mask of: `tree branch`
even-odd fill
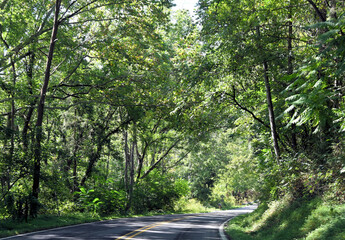
[[[181,140],[179,139],[173,143],[170,147],[163,155],[163,156],[160,157],[159,160],[156,161],[150,168],[140,179],[144,179],[151,171],[155,169],[158,165],[169,153]]]
[[[327,20],[326,17],[325,15],[324,17],[324,15],[312,0],[307,0],[312,6],[316,12],[317,14],[323,22]]]
[[[224,94],[231,97],[236,106],[250,114],[253,118],[264,126],[269,129],[270,128],[264,121],[259,118],[250,110],[244,106],[240,104],[236,98],[236,91],[234,86],[232,86],[233,90],[233,94],[232,95],[228,93],[224,92]]]

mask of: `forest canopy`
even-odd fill
[[[173,2],[169,0],[112,1],[108,0],[34,0],[30,1],[0,0],[0,218],[28,219],[37,215],[76,211],[93,211],[101,214],[122,213],[174,209],[178,200],[195,198],[205,204],[216,206],[221,202],[226,205],[256,200],[267,201],[279,198],[289,193],[296,199],[307,199],[322,195],[337,201],[345,201],[343,193],[345,189],[344,132],[345,128],[344,99],[344,1],[294,0],[285,1],[277,0],[199,0],[195,18],[186,11],[172,11]]]

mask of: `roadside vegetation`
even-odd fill
[[[294,200],[290,197],[285,197],[284,199],[261,204],[257,210],[252,214],[240,216],[231,221],[227,227],[227,234],[234,240],[274,240],[278,239],[283,240],[303,240],[340,240],[345,238],[345,232],[344,228],[345,224],[345,205],[333,204],[325,202],[321,198],[316,198],[309,200],[302,200],[298,201]]]

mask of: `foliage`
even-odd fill
[[[98,197],[94,198],[92,196],[94,192],[94,190],[87,190],[83,187],[81,187],[79,192],[77,192],[75,193],[79,195],[79,199],[82,210],[85,210],[93,213],[94,214],[96,213],[99,208],[99,204],[100,206],[102,203]]]
[[[176,201],[190,193],[187,181],[181,180],[172,181],[173,176],[166,175],[162,175],[157,171],[153,171],[149,176],[135,185],[133,196],[132,212],[137,213],[145,213],[158,210],[165,211],[169,211],[173,210]],[[76,192],[79,204],[79,209],[83,211],[90,212],[94,214],[108,215],[116,213],[117,214],[125,214],[126,212],[127,194],[124,188],[124,186],[115,182],[109,180],[104,184],[95,186],[95,189],[90,189],[88,190],[81,186],[79,191]],[[108,186],[110,182],[113,187]]]
[[[175,209],[176,212],[189,213],[194,213],[211,212],[216,210],[217,208],[214,207],[209,205],[204,205],[199,201],[197,199],[191,198],[193,199],[186,197],[181,197],[176,204]]]
[[[292,201],[288,197],[283,200],[273,202],[269,205],[263,204],[253,213],[248,215],[238,217],[232,221],[228,228],[228,232],[230,236],[236,239],[311,239],[316,239],[320,240],[327,239],[342,239],[344,232],[343,228],[340,226],[345,223],[343,217],[344,211],[344,205],[336,205],[322,204],[320,199],[314,199],[310,201]]]
[[[225,167],[219,178],[216,187],[223,190],[223,194],[225,193],[226,197],[230,200],[234,200],[238,203],[241,203],[255,200],[259,187],[257,183],[260,178],[260,173],[255,171],[258,167],[255,160],[256,160],[251,151],[252,147],[250,143],[243,142],[241,139],[237,139],[227,145],[231,154],[230,161]],[[247,176],[244,179],[243,176]],[[216,188],[213,190],[216,191]]]
[[[220,132],[216,132],[208,137],[207,141],[199,142],[198,145],[194,146],[193,152],[186,158],[181,169],[180,173],[184,179],[188,179],[190,185],[192,198],[195,198],[204,204],[207,204],[210,200],[213,186],[220,177],[218,173],[222,172],[225,165],[230,159],[230,152],[226,145],[228,135]]]
[[[95,189],[86,190],[84,187],[80,187],[80,191],[76,192],[81,209],[87,211],[100,214],[101,215],[119,214],[123,214],[125,209],[126,197],[126,193],[121,185],[117,184],[109,179],[107,182],[99,185],[95,186]]]
[[[0,237],[6,237],[12,235],[29,232],[51,228],[61,227],[64,226],[77,224],[101,220],[100,216],[95,216],[94,214],[86,212],[82,213],[78,212],[71,212],[67,214],[66,213],[59,216],[53,215],[39,215],[38,217],[27,222],[20,222],[16,220],[1,221],[0,226]]]
[[[191,203],[208,206],[229,205],[255,200],[276,201],[290,194],[297,202],[311,200],[318,196],[336,203],[345,201],[342,193],[345,189],[344,134],[345,119],[344,110],[344,4],[340,1],[311,1],[291,0],[287,1],[247,0],[240,1],[222,0],[199,0],[198,23],[185,11],[171,12],[172,0],[112,1],[108,0],[86,1],[25,1],[13,0],[0,2],[0,219],[30,220],[42,214],[63,214],[76,210],[98,215],[136,213],[171,210]],[[297,206],[292,206],[299,218],[310,213],[301,212]]]
[[[158,171],[154,171],[146,178],[140,182],[135,186],[134,193],[134,199],[133,210],[140,213],[159,210],[165,211],[174,209],[175,202],[182,197],[186,196],[189,192],[188,181],[180,180],[173,181],[172,177],[167,174],[164,175],[159,173]]]

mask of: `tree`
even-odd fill
[[[266,154],[266,148],[262,146],[263,166],[265,170],[270,169],[267,179],[273,177],[275,186],[270,185],[271,189],[280,187],[280,183],[287,181],[293,185],[295,171],[289,172],[289,167],[298,165],[308,174],[316,169],[327,169],[328,158],[332,151],[332,144],[338,143],[339,131],[339,126],[335,121],[334,112],[330,109],[338,109],[340,106],[336,96],[338,91],[333,85],[340,86],[337,77],[331,74],[332,70],[324,61],[324,53],[329,53],[328,40],[339,34],[338,30],[330,31],[329,26],[336,26],[331,23],[338,18],[338,11],[343,7],[340,2],[334,1],[328,4],[314,1],[243,1],[239,2],[227,1],[200,1],[199,14],[203,28],[202,35],[205,45],[206,56],[214,62],[213,69],[208,75],[219,84],[213,91],[213,99],[222,106],[235,107],[251,116],[261,126],[258,130],[255,123],[252,130],[264,136],[269,128],[272,136],[272,144],[266,142],[265,145],[274,150],[280,167],[270,161]],[[304,159],[304,154],[313,159],[312,164],[306,168],[302,167]],[[298,28],[302,25],[313,25],[312,27]],[[265,95],[268,112],[263,101]],[[315,45],[318,35],[320,44]],[[302,181],[302,174],[297,178]],[[327,17],[334,20],[327,21]],[[290,159],[288,164],[285,159]],[[333,59],[337,55],[333,53]]]
[[[41,152],[42,130],[42,125],[43,121],[45,100],[51,73],[51,68],[55,46],[59,24],[59,15],[61,4],[61,0],[57,0],[55,4],[55,9],[54,22],[50,41],[49,52],[48,54],[46,68],[44,76],[44,80],[40,95],[37,113],[36,130],[36,137],[35,156],[33,176],[33,181],[32,194],[37,200],[38,198],[39,190],[39,186],[41,166]],[[33,215],[37,214],[37,206],[32,206],[31,209]]]
[[[48,5],[41,1],[33,1],[23,4],[19,1],[2,1],[0,10],[5,13],[1,20],[1,71],[7,79],[1,79],[1,96],[8,94],[9,98],[3,100],[4,104],[10,103],[11,111],[4,114],[9,116],[11,133],[10,155],[15,156],[16,152],[20,153],[22,144],[25,154],[21,156],[24,163],[29,169],[33,163],[33,182],[32,195],[36,198],[41,187],[40,181],[50,170],[42,172],[42,160],[47,166],[52,165],[57,155],[63,162],[63,168],[69,170],[73,167],[71,191],[76,190],[81,173],[83,161],[77,159],[90,138],[95,140],[95,150],[90,153],[84,177],[79,180],[83,186],[91,174],[98,160],[102,158],[105,147],[112,138],[116,134],[132,121],[133,113],[128,114],[129,118],[121,122],[118,117],[122,106],[150,105],[156,96],[146,98],[140,93],[140,86],[147,88],[151,86],[147,80],[157,78],[165,71],[155,74],[148,69],[153,67],[152,61],[164,59],[158,53],[164,49],[159,43],[158,29],[166,23],[167,15],[164,9],[172,4],[168,1],[140,1],[134,4],[130,1],[114,2],[97,0],[93,1],[70,1],[66,2],[56,1],[54,5]],[[78,121],[81,125],[95,118],[81,111],[79,106],[85,107],[89,103],[91,110],[99,104],[105,105],[103,113],[107,117],[106,121],[87,125],[97,134],[92,136],[75,132],[80,128],[75,125],[73,135],[67,130],[58,129],[62,118],[74,112],[82,119]],[[18,178],[12,177],[4,180],[8,186],[8,191],[30,171],[18,166]],[[66,153],[71,153],[72,160],[62,156],[61,152],[56,151],[54,140],[64,142],[62,150]],[[74,136],[75,140],[74,145],[66,143],[66,136]],[[141,53],[145,44],[149,46],[143,62]],[[4,169],[10,167],[15,160],[10,156]],[[22,139],[14,137],[18,128],[22,133]],[[11,85],[6,82],[12,70]],[[52,32],[50,43],[46,39],[49,32]],[[32,121],[36,121],[36,129],[31,129]],[[41,95],[37,97],[37,92],[41,87]],[[34,117],[34,112],[37,107],[37,118]],[[42,63],[47,58],[46,68]],[[2,199],[7,194],[4,188]],[[31,136],[35,130],[35,141]],[[128,30],[133,34],[125,36]],[[42,87],[40,79],[44,79]],[[31,211],[35,212],[33,204]],[[5,140],[3,146],[8,145]],[[13,21],[14,16],[18,21]],[[143,84],[138,84],[144,79]],[[102,100],[107,96],[107,101]],[[26,72],[26,76],[20,73]],[[52,118],[58,118],[51,122]],[[15,130],[14,124],[18,124]]]

